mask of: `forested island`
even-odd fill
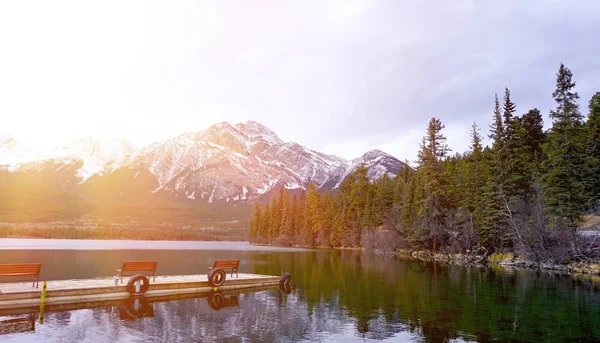
[[[481,129],[474,122],[471,128],[471,143],[468,151],[452,154],[446,143],[443,121],[435,117],[430,120],[413,168],[406,165],[393,179],[386,175],[376,181],[370,181],[365,167],[359,168],[345,179],[335,194],[328,191],[322,193],[310,183],[308,190],[294,196],[284,188],[266,207],[255,203],[250,225],[250,239],[253,243],[315,247],[354,248],[421,251],[488,255],[511,254],[536,263],[554,263],[589,262],[599,259],[600,246],[594,236],[586,237],[577,233],[584,217],[600,213],[600,91],[589,100],[587,117],[582,114],[571,70],[561,64],[556,79],[556,89],[552,94],[557,106],[548,113],[553,123],[550,129],[544,130],[542,114],[536,107],[518,116],[509,88],[505,89],[502,103],[496,94],[493,106],[493,122],[489,129],[490,146],[483,146]]]

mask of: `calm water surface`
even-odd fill
[[[186,242],[140,242],[92,241],[0,240],[0,263],[43,262],[41,280],[47,280],[112,276],[124,260],[158,260],[157,275],[204,273],[215,259],[242,259],[240,272],[248,272],[280,275],[286,271],[292,274],[293,291],[288,295],[275,288],[239,293],[224,293],[225,305],[215,306],[213,295],[203,295],[180,300],[170,300],[147,304],[143,317],[136,319],[128,315],[131,304],[124,303],[59,312],[45,312],[43,323],[38,320],[39,314],[0,315],[0,341],[15,342],[55,341],[61,342],[281,342],[339,341],[358,342],[368,341],[457,342],[600,342],[600,289],[588,280],[537,272],[452,267],[352,251],[292,250],[250,246],[246,243]],[[18,251],[7,246],[20,246]]]

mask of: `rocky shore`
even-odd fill
[[[506,254],[493,254],[489,256],[464,254],[458,254],[436,253],[429,251],[399,251],[397,255],[421,260],[452,264],[464,266],[484,267],[490,265],[496,265],[513,268],[537,269],[558,271],[573,274],[579,274],[600,275],[600,261],[586,263],[584,262],[572,262],[567,264],[539,263],[523,259],[510,253]]]

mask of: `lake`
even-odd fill
[[[600,342],[600,288],[589,280],[535,271],[510,271],[499,268],[481,269],[448,266],[362,252],[294,249],[252,246],[242,242],[173,242],[34,240],[0,240],[0,263],[43,262],[41,280],[48,280],[113,276],[124,260],[158,260],[157,275],[205,273],[215,259],[241,259],[240,272],[280,275],[291,272],[293,288],[289,295],[274,288],[248,292],[226,294],[227,305],[216,309],[206,296],[150,304],[146,317],[134,320],[122,314],[126,304],[59,312],[47,312],[41,325],[36,314],[0,317],[0,341],[15,342],[57,341],[62,342],[215,342],[283,342],[342,341],[346,342],[383,341],[404,342]],[[16,334],[14,329],[17,322],[28,328]]]

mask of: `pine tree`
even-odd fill
[[[423,184],[424,198],[422,204],[420,220],[422,231],[428,235],[424,237],[427,241],[431,240],[432,251],[436,251],[439,245],[443,243],[445,234],[444,229],[447,225],[448,207],[446,192],[447,183],[442,166],[442,162],[446,157],[449,150],[446,144],[446,139],[442,132],[444,126],[438,118],[432,118],[428,125],[427,133],[421,145],[421,149],[418,154],[418,172],[422,176]]]
[[[262,215],[261,222],[260,220],[261,226],[261,234],[260,236],[264,239],[268,240],[270,236],[271,228],[271,210],[269,204],[267,204],[264,209]]]
[[[289,223],[286,227],[286,235],[291,239],[295,237],[297,230],[298,208],[297,199],[296,195],[293,195],[290,206],[289,217]]]
[[[542,147],[545,142],[546,136],[543,129],[543,119],[540,111],[536,107],[523,115],[521,122],[526,135],[525,140],[525,144],[527,151],[527,158],[530,162],[529,167],[532,173],[537,174],[541,172],[541,164],[543,156],[542,153]]]
[[[491,249],[501,246],[508,228],[508,224],[504,212],[503,204],[506,198],[506,195],[503,188],[506,179],[505,158],[505,131],[502,119],[502,114],[499,101],[497,95],[495,96],[494,117],[494,121],[490,128],[490,133],[489,137],[493,140],[492,146],[489,151],[488,166],[490,175],[486,183],[483,201],[484,208],[481,219],[482,223],[478,228],[481,243],[485,246]]]
[[[504,133],[503,140],[500,152],[500,161],[504,170],[503,177],[500,181],[502,184],[503,191],[508,200],[513,200],[513,197],[521,197],[528,193],[529,187],[529,176],[527,172],[527,163],[525,155],[524,139],[525,133],[520,118],[514,116],[516,108],[510,97],[510,90],[505,88],[504,104],[503,109],[503,119]]]
[[[306,209],[305,213],[307,225],[304,235],[304,243],[309,247],[315,246],[317,236],[321,227],[320,195],[318,190],[317,190],[312,182],[309,183],[307,196]]]
[[[280,188],[279,202],[279,206],[281,210],[281,218],[280,229],[279,234],[287,236],[289,238],[288,234],[291,230],[291,213],[289,195],[289,191],[284,187]]]
[[[305,211],[306,205],[306,191],[302,190],[299,196],[297,206],[297,216],[295,221],[296,223],[295,237],[297,242],[302,242],[303,240],[304,233],[306,230],[306,218],[305,214],[306,210]]]
[[[546,169],[543,179],[544,192],[547,204],[555,220],[570,228],[574,237],[574,230],[586,203],[586,198],[584,190],[584,146],[583,142],[584,136],[584,129],[582,123],[582,119],[577,102],[579,95],[572,90],[576,85],[572,78],[572,72],[561,63],[557,77],[556,88],[552,95],[557,103],[556,109],[550,112],[553,124],[548,137],[548,143],[545,150],[546,158]]]
[[[389,211],[393,207],[395,195],[395,189],[396,185],[394,180],[390,178],[387,174],[384,174],[378,182],[374,185],[375,193],[375,200],[373,206],[372,213],[373,211],[371,226],[376,227],[380,226],[382,223],[382,219],[383,215]]]
[[[254,203],[252,216],[251,217],[249,230],[249,234],[251,241],[253,241],[257,238],[261,237],[262,233],[261,232],[260,223],[262,214],[261,213],[260,205],[258,203]]]
[[[463,225],[465,234],[465,249],[471,249],[475,234],[480,229],[484,206],[484,194],[488,171],[485,163],[482,142],[482,137],[479,132],[479,128],[476,123],[473,123],[471,129],[471,144],[468,157],[465,161],[463,158],[462,170],[463,178],[454,182],[454,186],[462,190],[463,194],[460,198],[459,203],[460,207],[466,212]]]
[[[318,234],[317,241],[318,246],[332,246],[330,241],[335,222],[335,206],[333,198],[330,191],[325,191],[323,196],[321,198],[321,229]]]
[[[270,223],[269,230],[269,241],[272,241],[279,236],[279,233],[281,221],[281,210],[277,198],[272,198],[271,205],[271,217],[269,223]]]
[[[591,204],[596,211],[600,208],[600,92],[598,92],[589,100],[589,110],[588,119],[586,123],[586,184],[585,182],[587,196]]]

